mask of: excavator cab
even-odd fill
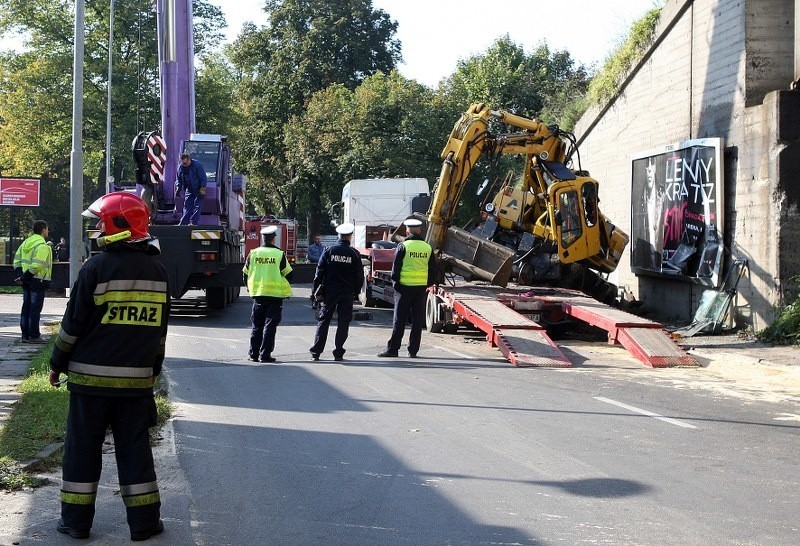
[[[553,210],[554,219],[552,224],[555,228],[555,236],[558,246],[559,258],[562,263],[572,263],[587,259],[596,255],[601,252],[601,242],[598,213],[597,182],[590,178],[577,178],[574,180],[564,181],[552,184],[549,191],[550,205]]]

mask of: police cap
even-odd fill
[[[341,235],[350,235],[354,232],[355,226],[351,223],[345,223],[336,227],[336,232]]]
[[[409,218],[404,221],[404,224],[409,227],[418,227],[422,226],[422,221],[418,219],[413,218]]]
[[[261,234],[267,236],[274,236],[276,233],[278,228],[274,225],[269,225],[271,226],[266,226],[261,229]]]

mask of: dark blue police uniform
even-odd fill
[[[323,285],[324,296],[319,309],[315,341],[310,350],[313,359],[317,360],[325,347],[330,323],[335,312],[337,312],[337,328],[333,353],[335,360],[342,360],[345,352],[344,345],[349,333],[349,325],[352,319],[353,300],[360,291],[364,281],[364,272],[359,253],[350,246],[349,240],[339,239],[336,244],[326,249],[320,258],[313,283],[312,293],[316,293],[318,286]]]

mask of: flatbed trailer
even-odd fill
[[[460,325],[469,325],[484,332],[490,346],[498,348],[512,365],[523,367],[568,367],[572,365],[548,334],[549,328],[577,321],[601,328],[607,332],[609,344],[622,346],[644,364],[651,367],[698,366],[697,362],[680,348],[660,324],[604,304],[575,291],[559,289],[508,286],[504,288],[486,284],[457,282],[451,286],[440,285],[430,288],[426,305],[426,327],[430,332],[454,331]]]

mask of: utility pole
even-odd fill
[[[107,104],[106,137],[106,193],[111,193],[111,186],[114,181],[111,171],[111,115],[112,93],[112,69],[113,49],[114,27],[114,0],[110,0],[109,30],[108,53],[108,80],[107,84],[108,88]]]
[[[74,53],[73,88],[73,120],[70,180],[70,245],[73,250],[70,253],[70,272],[69,283],[70,287],[74,284],[81,266],[84,246],[82,237],[83,225],[82,217],[83,207],[83,168],[84,164],[82,146],[83,102],[84,35],[84,16],[85,0],[76,0],[75,4]]]

